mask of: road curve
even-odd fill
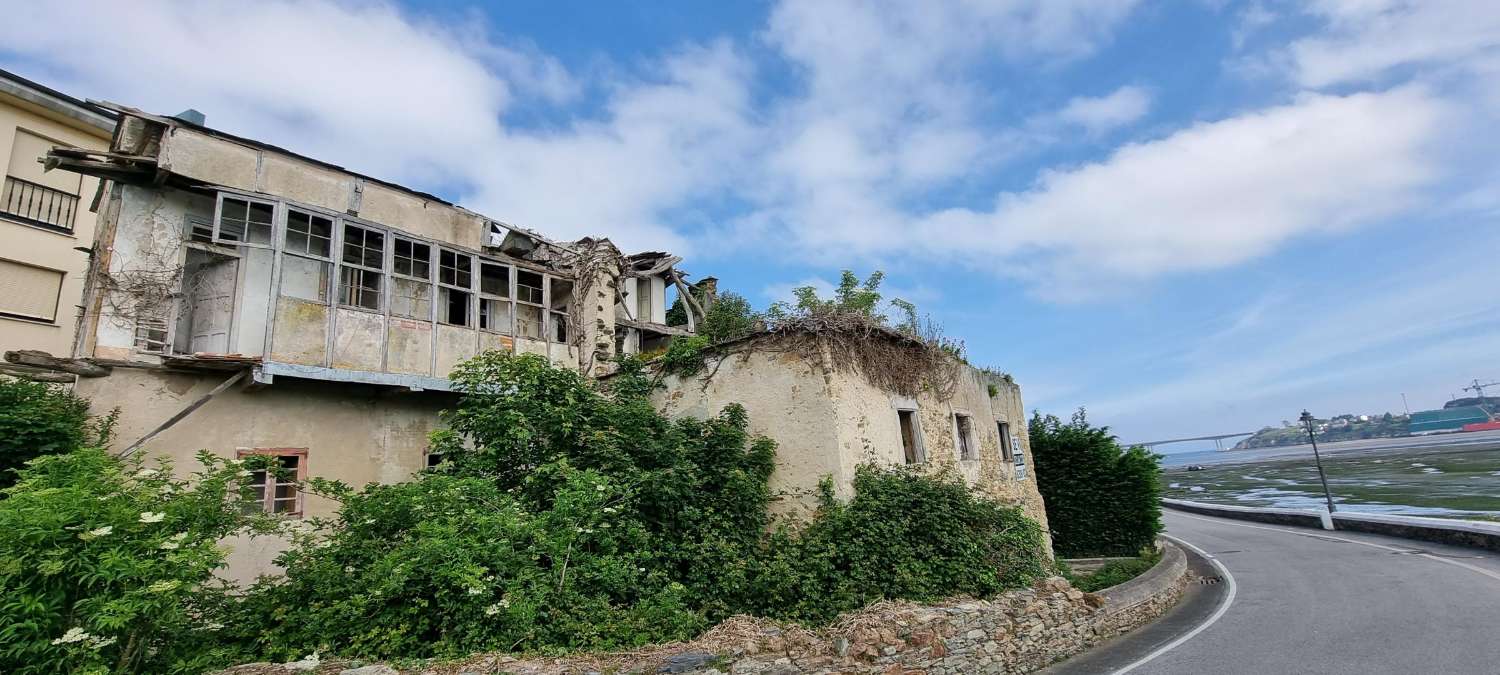
[[[1102,646],[1099,651],[1061,665],[1055,672],[1130,673],[1134,675],[1270,674],[1283,673],[1354,674],[1389,673],[1500,674],[1500,561],[1494,553],[1374,535],[1282,527],[1166,511],[1167,533],[1211,555],[1233,576],[1234,592],[1218,588],[1201,602],[1214,607],[1182,607],[1192,617],[1165,617],[1172,631],[1146,629]],[[1212,623],[1178,645],[1171,643],[1208,622]]]

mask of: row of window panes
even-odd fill
[[[539,339],[548,333],[555,342],[567,341],[567,307],[573,283],[562,279],[551,279],[553,294],[550,313],[544,304],[543,274],[516,269],[515,306],[511,306],[511,266],[479,260],[478,317],[471,317],[475,255],[440,248],[438,254],[438,322],[465,327],[477,324],[480,329]],[[289,255],[283,259],[282,295],[326,303],[334,219],[288,207],[284,249]],[[378,311],[382,310],[386,233],[350,223],[344,223],[338,290],[339,305]],[[432,313],[431,245],[395,235],[393,239],[391,315],[426,320]],[[218,241],[270,244],[274,209],[268,204],[225,195],[221,198],[220,219],[216,232]]]

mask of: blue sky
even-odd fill
[[[802,284],[827,285],[843,269],[886,271],[889,294],[910,299],[968,347],[972,361],[1014,373],[1031,407],[1063,415],[1081,404],[1128,441],[1246,430],[1292,418],[1305,406],[1317,413],[1400,411],[1403,391],[1414,409],[1438,406],[1471,378],[1500,379],[1500,303],[1494,267],[1499,244],[1500,5],[1462,0],[1344,0],[1278,1],[1020,0],[914,3],[825,0],[748,3],[380,2],[270,0],[266,2],[14,3],[0,32],[0,65],[74,94],[166,113],[197,107],[212,125],[443,195],[494,217],[562,237],[605,234],[629,249],[668,248],[688,255],[685,267],[765,306]]]

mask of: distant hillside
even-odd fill
[[[1400,437],[1408,435],[1409,416],[1385,413],[1380,415],[1362,415],[1346,414],[1327,419],[1316,419],[1314,423],[1315,435],[1318,442],[1333,442],[1359,439]],[[1247,449],[1296,445],[1307,443],[1307,431],[1299,422],[1283,421],[1281,427],[1266,427],[1235,445],[1233,449]]]

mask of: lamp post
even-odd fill
[[[1319,477],[1325,493],[1325,497],[1329,513],[1333,513],[1336,510],[1333,502],[1324,471],[1317,446],[1313,426],[1314,417],[1305,409],[1301,414],[1299,419],[1303,422],[1312,445]]]

